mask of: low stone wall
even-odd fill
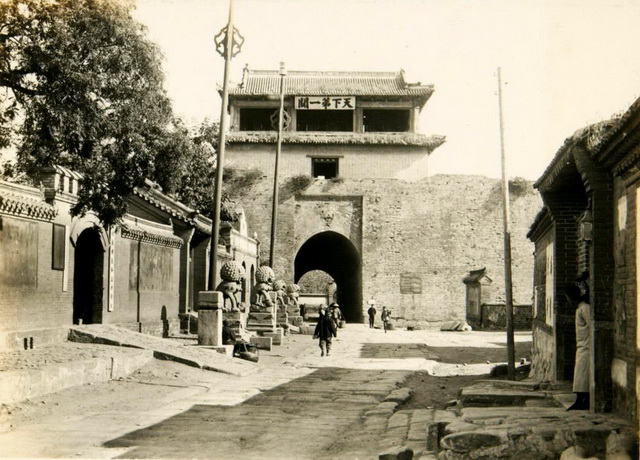
[[[467,315],[467,322],[475,329],[481,329],[496,330],[506,329],[506,308],[505,304],[499,303],[493,304],[481,304],[481,312],[479,317]],[[514,330],[531,330],[532,326],[532,305],[514,305]]]
[[[535,324],[533,328],[532,359],[532,364],[530,377],[536,380],[545,381],[551,381],[555,379],[555,375],[553,367],[555,362],[554,349],[554,338],[551,328],[545,325]]]
[[[68,328],[51,328],[49,329],[38,329],[19,331],[0,332],[0,351],[19,350],[24,350],[38,348],[45,346],[62,343],[67,340],[68,332]]]
[[[154,359],[152,350],[131,349],[126,355],[120,355],[64,363],[46,366],[42,368],[0,372],[0,403],[8,404],[56,392],[71,387],[88,383],[102,382],[127,376]]]

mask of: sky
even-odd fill
[[[501,68],[506,166],[508,176],[538,179],[566,138],[582,127],[624,112],[640,95],[640,26],[640,2],[633,0],[557,0],[551,1],[467,0],[234,0],[234,24],[245,39],[241,52],[231,61],[230,79],[239,83],[245,63],[252,69],[276,70],[282,60],[288,70],[404,71],[407,81],[435,85],[435,92],[420,113],[420,133],[444,135],[448,141],[432,153],[427,162],[421,162],[405,179],[411,180],[434,174],[476,174],[498,178],[501,174],[497,68]],[[228,21],[229,0],[135,0],[134,16],[148,27],[149,36],[163,50],[167,92],[174,102],[175,111],[193,125],[206,117],[216,121],[220,115],[220,97],[217,91],[223,80],[224,59],[216,53],[213,38]]]

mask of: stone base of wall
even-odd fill
[[[533,341],[531,354],[532,363],[530,377],[536,380],[543,381],[555,381],[555,377],[554,373],[553,364],[555,360],[554,351],[554,338],[552,332],[536,324],[533,327]]]
[[[475,330],[502,330],[506,329],[506,308],[505,304],[482,304],[480,316],[467,315],[467,321]],[[532,305],[514,305],[514,330],[531,330],[532,326]]]
[[[64,327],[59,328],[26,330],[22,331],[14,331],[0,332],[0,351],[40,348],[46,346],[66,342],[68,334],[68,328]]]
[[[179,317],[174,319],[145,322],[120,323],[114,325],[134,331],[158,337],[165,337],[178,335],[180,332],[180,321]]]

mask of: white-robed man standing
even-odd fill
[[[589,388],[590,378],[590,359],[591,343],[590,320],[590,306],[588,302],[588,291],[575,285],[567,289],[567,295],[571,302],[577,305],[575,320],[576,344],[576,352],[573,383],[573,392],[576,393],[576,401],[566,410],[588,410],[590,406]]]

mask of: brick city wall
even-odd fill
[[[307,199],[288,198],[279,205],[276,269],[276,276],[290,282],[293,277],[293,263],[302,238],[315,232],[334,230],[350,238],[357,248],[361,247],[363,299],[374,298],[392,308],[394,318],[403,323],[435,324],[454,319],[465,320],[465,287],[461,280],[470,270],[486,267],[487,273],[494,281],[492,286],[497,300],[504,301],[503,244],[500,181],[479,176],[452,176],[438,175],[416,182],[407,182],[390,179],[374,179],[327,181],[317,180],[303,192],[307,196],[335,196],[345,198],[334,202],[319,199],[317,203],[318,216],[313,219],[303,212],[304,219],[297,219],[296,209],[311,204]],[[540,199],[531,188],[524,193],[511,197],[514,303],[530,305],[532,298],[533,246],[524,236],[540,207]],[[249,195],[253,198],[243,202],[251,232],[256,231],[262,241],[263,260],[267,260],[270,215],[271,179],[267,176],[253,187]],[[344,214],[354,212],[348,198],[362,196],[362,217],[347,229],[344,223],[350,220]],[[421,293],[400,294],[400,284],[402,275],[410,275],[421,288]],[[329,223],[322,215],[334,215]],[[364,305],[357,306],[364,314]],[[361,242],[357,241],[357,235],[361,235]]]
[[[324,145],[316,146],[305,144],[300,145],[292,144],[285,144],[282,149],[279,170],[280,177],[312,174],[312,163],[311,156],[322,157],[339,157],[339,176],[352,179],[398,177],[403,171],[407,171],[414,163],[425,156],[425,147],[401,146],[378,146],[373,152],[370,146],[338,145]],[[275,163],[275,145],[269,144],[230,144],[226,151],[228,163],[240,169],[246,169],[257,168],[263,170],[268,169],[268,175],[272,174]]]
[[[481,304],[481,318],[478,329],[491,330],[501,330],[506,329],[507,324],[506,317],[506,307],[504,303],[497,304]],[[529,331],[532,329],[532,305],[513,305],[513,314],[514,320],[513,324],[514,330]]]

